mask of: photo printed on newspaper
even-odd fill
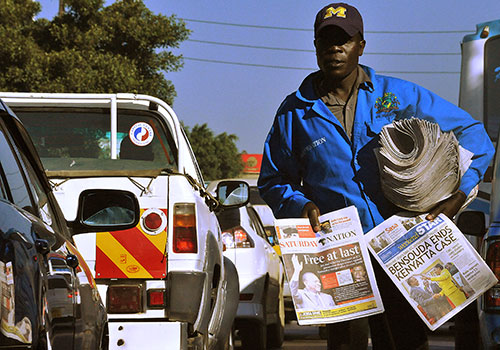
[[[287,276],[299,325],[333,323],[372,315],[384,311],[367,248],[357,210],[353,205],[346,208],[319,216],[322,230],[316,233],[312,230],[308,218],[298,219],[275,219],[275,224]]]
[[[426,214],[406,213],[401,213],[391,217],[370,231],[365,236],[370,251],[404,296],[424,322],[431,330],[435,330],[471,303],[497,282],[495,275],[467,239],[451,220],[446,215],[441,214],[431,222],[425,219]]]

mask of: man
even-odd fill
[[[357,9],[344,3],[334,3],[326,6],[318,12],[314,26],[314,42],[319,70],[307,76],[296,92],[286,97],[279,108],[272,127],[265,142],[263,159],[258,185],[262,197],[272,209],[276,218],[308,217],[314,231],[320,230],[319,215],[352,205],[356,206],[365,233],[399,210],[385,198],[381,190],[378,168],[373,149],[378,147],[378,135],[382,127],[396,119],[415,117],[438,123],[443,132],[453,131],[461,146],[474,153],[472,164],[462,177],[459,190],[446,200],[436,205],[426,217],[431,220],[441,212],[451,218],[458,212],[470,192],[480,181],[492,157],[494,150],[482,124],[460,109],[431,92],[410,82],[379,75],[371,68],[358,64],[366,44],[363,35],[363,21]],[[426,327],[378,265],[374,263],[376,276],[386,312],[369,318],[374,349],[423,349],[427,347]],[[359,338],[360,324],[364,319],[331,325],[329,334],[342,338],[329,341],[329,348],[356,348],[348,343]],[[342,331],[333,331],[343,326]]]
[[[452,302],[454,307],[458,307],[467,300],[466,296],[464,292],[456,286],[449,271],[440,264],[436,264],[433,269],[434,276],[430,277],[428,276],[422,275],[422,278],[437,282],[442,290],[440,294],[447,297]]]
[[[303,267],[303,263],[298,261],[298,257],[294,254],[291,259],[294,269],[292,276],[289,283],[291,294],[295,302],[298,309],[318,310],[319,309],[330,309],[336,305],[331,295],[321,292],[322,285],[318,277],[313,272],[305,272],[302,276],[302,280],[305,288],[299,290],[299,277]]]
[[[436,300],[437,307],[439,314],[441,317],[445,315],[449,312],[453,310],[453,309],[447,298],[442,296],[440,294],[442,290],[439,286],[437,282],[431,282],[427,279],[423,279],[424,290],[434,295],[435,294],[439,294],[441,297],[437,299]],[[457,320],[455,317],[455,321]],[[466,349],[470,350],[469,348]]]
[[[357,265],[352,268],[352,273],[354,281],[355,282],[361,282],[366,280],[366,272],[365,268],[361,265]]]
[[[428,291],[421,287],[419,281],[415,276],[412,276],[407,279],[407,282],[410,287],[409,295],[413,299],[421,306],[427,317],[430,322],[437,321],[442,316],[440,312],[438,306],[437,301],[441,296]]]

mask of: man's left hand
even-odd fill
[[[466,201],[466,195],[462,191],[458,191],[447,199],[441,202],[434,207],[429,213],[426,217],[427,220],[433,220],[441,213],[445,214],[448,218],[452,219],[457,213]]]

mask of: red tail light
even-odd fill
[[[142,312],[142,289],[140,285],[113,285],[108,287],[107,294],[107,309],[108,313],[138,313]]]
[[[173,222],[173,251],[176,253],[197,253],[197,242],[196,221],[194,204],[188,203],[178,203],[174,205]]]
[[[159,234],[166,229],[167,223],[167,219],[166,215],[162,210],[155,208],[151,208],[144,211],[142,215],[140,223],[142,228],[144,232],[150,235],[155,235]]]
[[[148,308],[164,308],[166,305],[165,290],[163,289],[149,289],[147,292],[147,302]]]
[[[245,230],[242,227],[238,226],[225,231],[222,234],[222,238],[224,245],[228,248],[254,248],[254,242]]]
[[[489,245],[486,256],[486,262],[499,280],[500,278],[500,241],[496,241]],[[500,307],[500,284],[496,284],[495,286],[488,290],[485,294],[485,307]]]

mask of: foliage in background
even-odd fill
[[[36,17],[42,8],[36,0],[3,0],[0,12],[0,91],[25,92],[77,92],[110,93],[127,92],[153,95],[172,105],[176,93],[172,82],[165,78],[165,73],[179,70],[183,65],[182,56],[174,56],[167,48],[177,48],[181,42],[188,38],[190,31],[185,27],[185,23],[174,15],[168,17],[154,14],[146,7],[142,0],[118,0],[105,8],[103,0],[62,0],[63,11],[51,20]],[[205,178],[209,180],[238,176],[243,167],[235,142],[238,137],[224,133],[215,136],[206,124],[191,129],[185,128]]]
[[[52,19],[36,18],[41,9],[40,4],[32,0],[4,0],[0,10],[0,39],[2,43],[0,50],[0,91],[59,92],[83,92],[106,93],[129,92],[153,95],[171,104],[176,94],[172,82],[166,79],[164,73],[178,70],[183,66],[182,57],[173,55],[167,48],[177,48],[180,43],[188,38],[189,30],[185,28],[185,23],[174,15],[168,17],[154,14],[145,6],[142,0],[119,0],[104,8],[104,0],[64,0],[64,12]]]
[[[222,133],[216,136],[206,123],[202,125],[196,125],[191,129],[185,126],[184,129],[187,135],[197,159],[205,180],[212,180],[237,177],[243,169],[243,162],[236,146],[237,136],[233,134]]]

